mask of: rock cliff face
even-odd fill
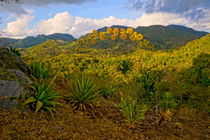
[[[24,63],[21,59],[20,57],[19,57],[9,49],[6,47],[0,47],[0,106],[1,108],[10,109],[16,106],[18,102],[17,103],[17,99],[20,95],[25,93],[24,86],[26,84],[30,83],[30,80],[26,74],[28,70],[27,66]]]

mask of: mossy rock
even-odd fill
[[[17,98],[21,95],[24,94],[25,94],[26,89],[24,89],[24,85],[30,83],[31,81],[25,73],[28,71],[27,65],[25,65],[21,58],[16,55],[15,53],[11,52],[8,48],[4,47],[0,47],[0,107],[6,109],[10,109],[16,106],[18,102]]]
[[[17,80],[18,78],[15,74],[10,72],[5,68],[0,67],[0,79],[3,80],[7,80],[12,81],[13,80]]]
[[[15,53],[11,52],[10,51],[8,48],[1,48],[0,46],[0,66],[1,68],[10,69],[15,69],[20,70],[24,72],[28,72],[26,71],[28,70],[26,65],[25,64],[21,59],[21,58],[16,55]]]

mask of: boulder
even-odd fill
[[[10,51],[7,47],[0,47],[0,108],[9,109],[10,109],[14,107],[18,104],[18,102],[17,98],[21,95],[25,93],[26,89],[24,89],[24,85],[27,84],[29,84],[31,81],[26,74],[28,70],[27,65],[23,62],[21,58],[14,53]]]
[[[31,81],[27,75],[21,71],[19,70],[11,69],[6,70],[10,73],[12,73],[18,78],[21,83],[27,84],[31,83]]]
[[[5,109],[10,109],[16,106],[17,104],[18,103],[16,98],[20,96],[20,95],[24,93],[23,87],[21,85],[18,81],[14,81],[0,80],[0,107],[4,108]]]

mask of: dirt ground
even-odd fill
[[[181,139],[188,140],[205,140],[210,139],[210,120],[208,115],[198,110],[187,107],[183,107],[174,114],[171,121],[164,121],[160,122],[159,116],[155,115],[154,111],[150,111],[146,114],[146,118],[142,122],[133,124],[126,123],[124,118],[121,113],[118,109],[116,105],[116,101],[112,100],[100,99],[100,104],[95,110],[87,112],[83,111],[75,111],[70,104],[68,104],[63,101],[63,106],[58,109],[58,111],[53,118],[48,115],[45,115],[41,113],[36,115],[32,112],[25,111],[21,111],[17,109],[10,110],[6,110],[0,109],[0,139],[4,140],[11,139],[62,139],[85,140],[138,140],[142,139],[169,140],[177,140]]]

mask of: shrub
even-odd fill
[[[137,97],[142,101],[143,101],[147,103],[153,103],[156,99],[155,95],[156,89],[157,82],[158,83],[160,83],[162,78],[164,75],[164,73],[159,71],[143,71],[141,72],[142,74],[141,78],[137,79],[137,83],[138,81],[142,86],[143,93]]]
[[[59,92],[57,91],[53,91],[51,85],[45,82],[37,82],[32,84],[31,88],[33,92],[33,94],[29,97],[26,100],[24,104],[25,105],[30,105],[30,106],[35,112],[36,113],[40,111],[44,112],[49,111],[53,116],[53,112],[57,112],[56,111],[55,107],[58,105],[62,105],[58,102],[54,100],[60,96],[58,96]]]
[[[113,86],[105,85],[100,89],[100,95],[107,99],[110,97],[114,96],[114,92],[115,88],[114,90]]]
[[[209,74],[210,76],[210,54],[203,54],[199,55],[196,59],[193,60],[193,67],[192,67],[194,70],[194,75],[195,73],[198,77],[198,82],[203,85],[206,86],[210,86],[210,79]]]
[[[78,75],[80,76],[75,76],[73,82],[71,89],[71,95],[66,98],[66,99],[70,101],[76,109],[82,110],[86,110],[88,108],[86,107],[94,108],[94,102],[96,99],[97,93],[94,88],[94,79],[86,75]]]
[[[162,96],[161,94],[160,101],[160,107],[165,110],[169,109],[170,110],[176,108],[177,104],[176,102],[176,98],[171,92],[168,92],[164,93]]]
[[[125,74],[129,71],[130,71],[132,66],[132,62],[131,62],[128,60],[123,60],[121,61],[120,62],[120,71],[124,74]]]
[[[120,108],[120,110],[127,119],[126,121],[130,122],[134,122],[139,121],[144,119],[144,116],[148,109],[147,105],[143,105],[142,103],[142,105],[137,103],[137,100],[135,100],[130,97],[126,99],[121,99],[121,103],[118,105]]]
[[[43,63],[39,62],[34,62],[30,64],[29,67],[31,74],[37,79],[45,79],[50,77],[50,75],[48,67]]]

